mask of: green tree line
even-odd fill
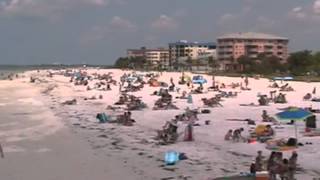
[[[274,56],[268,56],[265,54],[259,54],[256,59],[252,59],[246,56],[242,56],[237,59],[237,63],[242,66],[242,71],[246,73],[272,74],[273,73],[289,73],[293,75],[305,75],[308,73],[320,74],[320,52],[312,53],[312,51],[306,50],[302,51],[291,53],[287,61],[281,61],[278,57]]]
[[[241,68],[236,71],[242,73],[268,74],[283,73],[295,75],[302,75],[311,74],[320,75],[320,52],[313,52],[309,50],[304,50],[291,53],[289,57],[286,61],[281,61],[277,56],[264,54],[258,54],[257,58],[253,59],[247,56],[242,56],[235,60],[230,61],[236,65],[240,65]],[[121,57],[116,61],[114,66],[117,68],[121,68],[142,69],[149,65],[144,58],[133,58]],[[192,66],[202,66],[203,64],[198,60],[193,60],[189,58],[186,62],[189,69]],[[216,68],[219,67],[219,61],[209,57],[207,64],[208,66]]]

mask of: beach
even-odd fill
[[[205,107],[200,99],[214,96],[217,92],[209,91],[205,93],[193,95],[193,104],[188,104],[184,99],[174,99],[174,104],[180,109],[174,110],[151,110],[158,97],[150,95],[159,88],[146,85],[141,91],[130,93],[142,99],[148,108],[138,111],[132,111],[132,118],[136,121],[133,126],[128,127],[110,123],[100,124],[96,118],[97,113],[103,112],[115,116],[122,113],[121,111],[112,111],[105,109],[116,102],[121,94],[118,86],[111,86],[112,90],[106,91],[95,89],[87,91],[86,86],[76,86],[70,82],[70,77],[59,75],[48,76],[48,69],[39,72],[33,71],[24,72],[23,77],[9,81],[0,81],[0,110],[2,117],[0,123],[0,141],[4,149],[5,158],[0,159],[0,169],[1,179],[16,180],[31,180],[40,179],[44,180],[83,179],[128,179],[132,180],[139,179],[184,179],[205,180],[247,172],[258,150],[263,151],[264,156],[269,156],[270,152],[263,143],[236,143],[223,140],[227,130],[243,127],[246,136],[250,127],[245,122],[227,121],[227,119],[253,119],[260,124],[262,110],[267,110],[269,114],[273,116],[283,108],[290,106],[320,108],[318,102],[302,101],[304,95],[311,92],[316,87],[320,88],[320,83],[288,82],[295,91],[285,92],[288,103],[284,104],[272,104],[268,106],[240,106],[240,104],[257,103],[257,94],[268,94],[272,89],[267,87],[272,83],[267,79],[259,79],[249,78],[250,91],[245,91],[227,86],[226,91],[238,91],[237,97],[224,99],[221,103],[224,107]],[[187,107],[209,109],[210,114],[199,114],[199,126],[194,127],[194,141],[186,142],[180,138],[173,144],[160,146],[154,138],[165,122],[184,112]],[[304,137],[298,133],[299,143],[311,142],[311,145],[304,145],[295,150],[299,153],[298,163],[301,168],[297,173],[297,179],[306,180],[320,177],[319,162],[314,160],[320,158],[318,150],[320,146],[319,137]],[[163,161],[165,151],[173,150],[185,153],[188,158],[173,166],[165,166]],[[103,74],[112,73],[113,78],[119,82],[122,75],[130,72],[114,69],[85,69],[88,74]],[[169,83],[171,78],[181,90],[189,90],[186,86],[178,85],[179,78],[182,73],[164,72],[158,80]],[[276,129],[276,138],[287,138],[295,136],[295,126],[281,125],[282,129]],[[215,77],[216,83],[243,83],[244,79],[239,77],[220,77]],[[203,86],[206,90],[212,84],[211,76],[203,76],[209,82]],[[61,103],[74,99],[78,100],[75,105],[65,105]],[[30,84],[30,76],[37,77],[42,80]],[[97,97],[103,95],[103,99],[85,100],[93,96]],[[300,133],[304,128],[304,123],[297,124]],[[89,86],[93,87],[98,80],[89,81]],[[178,131],[183,132],[185,124],[181,123]],[[180,96],[179,92],[169,92],[175,97]],[[291,151],[283,152],[286,157],[291,156]],[[206,120],[210,120],[210,125],[205,124]]]

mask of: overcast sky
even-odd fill
[[[167,46],[167,43],[179,40],[204,41],[215,41],[216,37],[230,32],[258,32],[269,33],[290,38],[290,51],[305,49],[320,50],[320,0],[0,0],[0,64],[32,64],[61,62],[59,63],[67,63],[111,64],[120,56],[125,56],[126,48],[134,48],[143,46],[152,47]]]

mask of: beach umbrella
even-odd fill
[[[309,117],[313,115],[310,111],[302,109],[302,108],[291,107],[286,110],[276,114],[277,118],[280,120],[286,121],[287,120],[292,121],[290,120],[296,121],[300,121],[304,120]]]
[[[276,114],[276,116],[279,120],[288,121],[302,121],[309,117],[313,115],[310,111],[300,108],[295,107],[291,107],[287,109],[286,110]],[[295,136],[297,140],[298,138],[297,123],[294,123],[295,127]]]

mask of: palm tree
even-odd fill
[[[214,73],[215,70],[216,72],[216,69],[220,66],[218,60],[211,56],[210,56],[208,60],[208,64],[211,68],[212,69],[212,73]]]
[[[187,58],[186,62],[188,66],[190,71],[192,71],[192,68],[193,62],[191,58],[192,57],[188,57],[188,60]]]

